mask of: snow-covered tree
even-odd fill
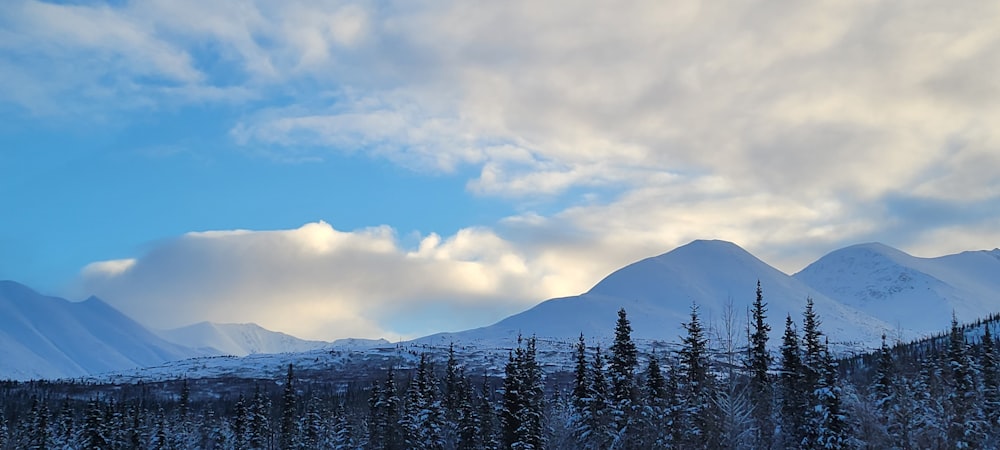
[[[763,298],[762,283],[758,279],[756,289],[756,297],[752,305],[746,366],[749,379],[749,396],[752,409],[753,427],[753,448],[770,448],[773,441],[774,425],[772,408],[773,396],[772,384],[769,370],[773,359],[767,347],[771,326],[766,322],[767,304]]]
[[[715,379],[710,369],[708,341],[700,321],[697,305],[693,304],[691,308],[690,321],[683,324],[686,333],[682,338],[681,346],[678,352],[680,368],[680,387],[685,418],[682,444],[683,448],[696,448],[715,449],[720,447],[719,414],[716,402]]]

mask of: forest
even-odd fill
[[[389,365],[367,382],[352,383],[343,389],[299,379],[292,364],[280,380],[190,380],[111,386],[62,381],[0,382],[0,449],[475,449],[917,449],[996,448],[1000,430],[1000,370],[997,366],[996,316],[961,326],[953,316],[949,332],[912,342],[889,344],[884,336],[879,350],[855,355],[832,355],[810,299],[799,321],[788,315],[780,344],[769,343],[768,308],[759,282],[746,327],[729,323],[712,333],[702,322],[697,306],[693,304],[680,342],[668,351],[641,351],[633,339],[626,310],[619,310],[613,343],[605,350],[580,336],[569,371],[548,371],[538,357],[535,337],[518,338],[510,350],[502,376],[475,374],[450,350],[442,362],[425,353],[411,367]]]

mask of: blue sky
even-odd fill
[[[95,293],[147,325],[169,328],[199,321],[250,322],[311,338],[405,336],[484,325],[545,298],[580,293],[623,264],[702,238],[730,239],[788,273],[830,251],[857,242],[880,241],[922,257],[1000,246],[1000,81],[1000,10],[986,2],[956,8],[930,1],[785,4],[758,1],[711,4],[654,1],[510,2],[217,1],[51,2],[13,0],[0,15],[0,277],[74,299]]]

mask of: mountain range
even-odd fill
[[[772,344],[779,342],[787,315],[798,323],[809,297],[832,344],[848,347],[874,347],[883,333],[904,340],[945,330],[953,312],[959,320],[970,321],[1000,311],[1000,249],[967,252],[935,258],[918,258],[879,243],[860,244],[831,252],[794,275],[784,274],[731,242],[699,240],[660,255],[642,260],[615,271],[582,295],[547,300],[525,311],[488,326],[455,333],[441,333],[418,339],[413,343],[441,344],[448,342],[486,346],[509,345],[518,334],[535,335],[542,339],[571,340],[582,334],[599,343],[612,337],[617,310],[625,307],[637,339],[676,342],[682,331],[681,324],[690,320],[691,308],[696,306],[702,321],[714,329],[713,338],[726,333],[737,336],[745,334],[747,310],[755,297],[755,287],[759,279],[767,302]],[[200,356],[295,352],[328,348],[343,344],[359,347],[389,345],[386,341],[351,340],[333,343],[306,341],[249,324],[216,324],[205,322],[178,329],[152,332],[94,297],[79,303],[45,296],[15,282],[0,282],[0,378],[18,379],[68,377],[153,365],[173,360]]]

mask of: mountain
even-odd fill
[[[205,348],[224,355],[243,356],[251,354],[301,352],[333,346],[330,342],[304,340],[284,333],[271,331],[252,323],[244,324],[219,324],[208,322],[201,322],[189,326],[156,332],[159,336],[170,342],[192,348]]]
[[[934,258],[919,258],[880,243],[869,243],[847,247],[827,254],[798,273],[793,277],[831,298],[890,323],[924,334],[938,332],[948,326],[952,312],[962,321],[972,321],[1000,311],[1000,248],[989,251],[972,251]]]
[[[626,309],[636,338],[675,341],[682,332],[681,324],[690,320],[691,306],[697,304],[702,322],[722,331],[727,308],[731,301],[732,331],[738,340],[745,336],[747,311],[755,298],[756,282],[760,280],[768,307],[768,322],[771,327],[771,343],[778,345],[787,314],[800,325],[807,298],[812,298],[822,323],[821,329],[833,343],[875,345],[882,333],[894,329],[892,325],[834,300],[804,283],[770,266],[731,242],[698,240],[664,254],[631,264],[609,275],[585,294],[548,300],[528,310],[486,327],[455,333],[444,333],[422,338],[423,342],[512,340],[518,334],[535,335],[539,338],[572,339],[582,333],[590,339],[608,339],[612,336],[619,307]]]
[[[27,287],[12,281],[0,281],[0,378],[29,379],[73,377],[140,366],[147,366],[206,354],[165,341],[95,296],[79,303],[42,295]]]

